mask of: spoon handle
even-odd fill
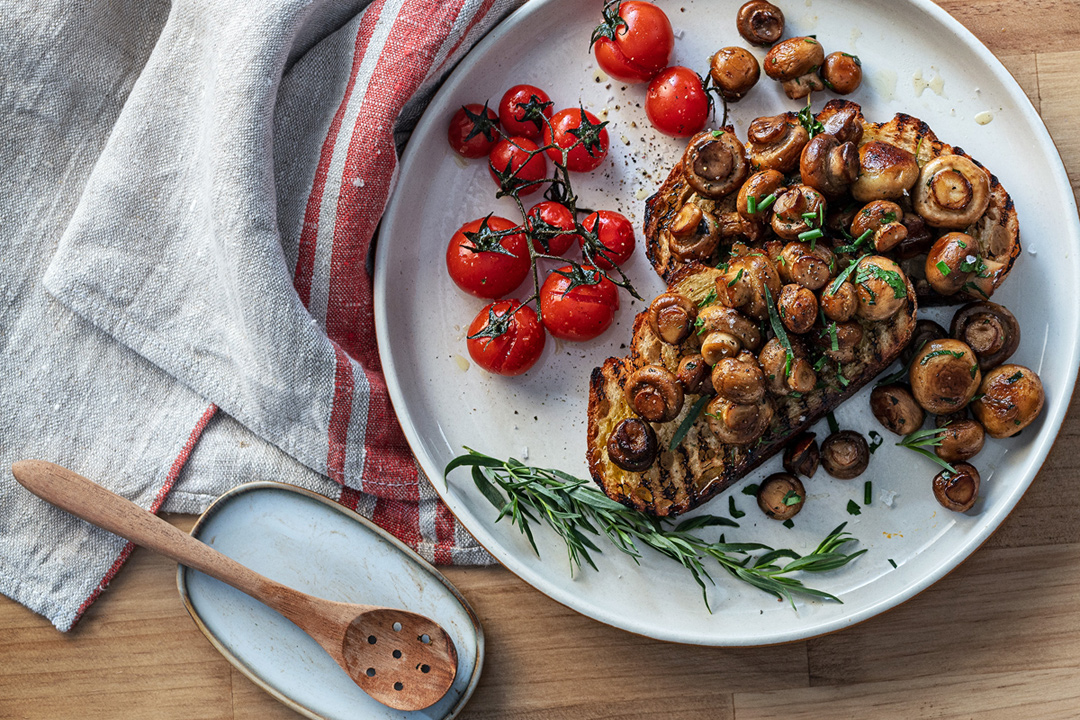
[[[12,472],[18,482],[39,497],[60,508],[97,526],[217,579],[263,602],[276,610],[294,607],[296,592],[253,571],[178,529],[152,513],[80,475],[53,463],[39,460],[25,460],[13,463]]]

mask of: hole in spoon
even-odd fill
[[[377,640],[376,636],[372,635],[368,635],[367,642],[372,645],[376,644]]]
[[[419,666],[419,668],[422,673],[429,673],[430,671],[430,666],[426,664],[423,664]]]
[[[369,677],[372,677],[376,675],[376,671],[373,667],[369,667],[366,671],[366,675]]]
[[[395,622],[392,627],[394,631],[400,632],[402,629],[402,624],[399,622]]]
[[[392,653],[394,658],[398,659],[402,657],[402,653],[400,650],[396,649]]]
[[[394,685],[394,689],[397,691],[401,691],[403,688],[403,684],[400,682],[395,682]]]

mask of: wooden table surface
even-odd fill
[[[558,605],[502,568],[451,568],[444,571],[476,608],[488,638],[486,666],[477,690],[462,718],[769,718],[1080,718],[1080,472],[1078,395],[1046,464],[1016,510],[990,540],[956,571],[903,606],[848,630],[814,640],[770,648],[729,650],[670,645],[609,628]],[[299,717],[254,686],[216,653],[188,617],[175,588],[175,564],[138,549],[125,569],[72,633],[58,634],[46,620],[0,596],[0,718],[87,719],[270,720]],[[974,32],[1008,67],[1042,115],[1056,141],[1077,193],[1080,188],[1080,49],[1080,4],[1075,0],[942,0],[940,4]],[[170,521],[188,530],[194,518],[173,516]]]

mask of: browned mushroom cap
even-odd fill
[[[853,276],[859,303],[856,313],[858,317],[873,321],[887,320],[897,314],[908,303],[908,291],[906,277],[900,267],[893,261],[883,256],[869,256],[860,260]]]
[[[866,202],[873,200],[899,198],[914,185],[919,176],[919,167],[913,154],[899,147],[886,143],[872,140],[860,146],[860,175],[851,188],[852,195],[859,201]]]
[[[805,393],[812,391],[817,382],[816,373],[808,360],[806,350],[797,338],[788,338],[792,348],[792,355],[790,359],[786,350],[778,338],[772,338],[763,347],[758,358],[764,374],[767,388],[772,394],[783,396],[796,392]]]
[[[909,371],[909,378],[915,399],[928,413],[943,414],[954,412],[966,406],[974,396],[982,379],[977,359],[969,347],[958,340],[947,338],[927,342],[913,358]]]
[[[826,471],[831,475],[839,479],[852,479],[862,474],[867,468],[869,461],[869,448],[865,439],[860,433],[853,431],[841,431],[831,435],[821,444],[821,462]]]
[[[978,355],[980,368],[984,371],[999,365],[1009,358],[1018,348],[1021,332],[1019,324],[1014,315],[1002,305],[988,301],[969,303],[956,312],[952,320],[950,334],[954,337],[966,343]]]
[[[673,256],[684,263],[694,260],[703,261],[711,257],[721,240],[721,233],[715,217],[692,202],[688,202],[679,211],[672,220],[668,227],[663,230],[667,237],[668,245]]]
[[[810,289],[794,283],[783,286],[777,304],[778,313],[785,328],[792,333],[801,334],[808,332],[813,326],[818,317],[818,305],[816,297]]]
[[[1045,394],[1041,380],[1035,372],[1024,366],[1013,364],[1005,364],[988,371],[979,390],[981,396],[972,403],[971,410],[990,436],[996,438],[1005,438],[1016,434],[1032,423],[1042,410],[1045,400]]]
[[[738,404],[719,396],[710,401],[706,409],[706,416],[709,427],[721,442],[734,445],[746,445],[757,441],[769,427],[774,413],[772,401],[767,397],[757,404]]]
[[[922,349],[925,344],[931,341],[948,337],[949,333],[940,325],[932,320],[922,319],[917,321],[909,342],[901,352],[901,360],[904,365],[909,365],[916,353]]]
[[[786,471],[795,475],[800,475],[810,478],[816,473],[819,464],[820,456],[815,434],[808,432],[803,432],[790,441],[784,451],[782,464]]]
[[[762,400],[765,393],[765,384],[763,372],[754,355],[747,351],[743,351],[736,357],[722,359],[713,366],[710,380],[717,395],[739,404],[754,404]]]
[[[914,398],[909,387],[903,385],[895,384],[875,387],[871,394],[870,401],[871,410],[878,421],[888,430],[898,435],[905,436],[919,429],[925,420],[925,414]]]
[[[697,305],[684,296],[676,293],[663,293],[655,298],[649,308],[648,320],[653,331],[660,339],[669,344],[678,344],[685,340],[692,333],[697,313]]]
[[[935,447],[935,452],[937,456],[949,463],[954,463],[967,460],[978,454],[984,445],[985,431],[982,425],[974,419],[963,419],[951,422],[944,426],[943,431],[940,436],[940,444]]]
[[[800,159],[800,171],[802,182],[827,196],[837,196],[843,194],[857,178],[859,173],[859,153],[854,143],[848,142],[840,143],[834,136],[826,134],[817,134],[803,149]]]
[[[713,394],[713,389],[710,377],[710,366],[701,354],[694,354],[683,357],[680,361],[676,374],[676,378],[683,387],[685,392],[695,394]]]
[[[807,185],[797,185],[790,188],[780,196],[773,205],[774,213],[771,224],[774,231],[778,236],[788,240],[794,240],[801,234],[811,229],[807,219],[811,217],[818,218],[824,215],[826,202],[821,193]]]
[[[914,193],[914,211],[933,227],[956,229],[966,228],[982,216],[989,204],[990,194],[988,173],[969,158],[961,155],[943,155],[930,160],[922,169]]]
[[[722,130],[700,132],[691,139],[682,159],[683,172],[688,184],[697,192],[709,198],[717,199],[735,191],[743,183],[749,172],[745,148],[735,137],[734,132],[729,128]]]
[[[900,260],[910,259],[928,253],[935,240],[935,235],[931,232],[923,219],[911,211],[904,215],[902,222],[907,232],[907,237],[894,248],[893,255]]]
[[[738,213],[745,218],[753,220],[762,220],[766,219],[777,194],[782,191],[785,176],[777,170],[767,169],[752,174],[742,186],[739,191],[736,205]],[[753,197],[754,212],[750,212],[750,205],[749,198]],[[769,206],[764,210],[760,207],[768,201]],[[770,196],[774,196],[772,201],[767,200]]]
[[[957,472],[953,473],[947,470],[943,470],[934,478],[933,485],[934,496],[943,507],[958,512],[964,512],[972,508],[978,496],[981,479],[977,469],[967,463],[959,463],[954,466]]]
[[[835,136],[840,143],[851,142],[858,146],[862,139],[864,130],[862,123],[858,106],[850,103],[828,118],[823,125],[823,133]]]
[[[751,0],[740,7],[737,17],[737,28],[740,35],[750,43],[763,46],[771,45],[782,37],[784,28],[784,15],[780,8],[765,0]]]
[[[781,279],[787,283],[795,283],[811,290],[819,290],[827,284],[832,274],[832,270],[835,266],[835,256],[823,243],[818,243],[812,251],[807,243],[792,241],[785,245],[778,258],[777,265]]]
[[[760,117],[752,121],[748,129],[748,137],[747,148],[751,164],[756,169],[774,169],[786,174],[797,167],[802,149],[809,140],[809,134],[791,113],[772,116]]]
[[[733,308],[718,304],[711,304],[699,309],[698,314],[699,334],[707,335],[719,332],[730,335],[739,346],[738,350],[745,349],[755,352],[761,347],[762,339],[760,330],[756,324],[747,317]]]
[[[848,321],[854,316],[859,304],[857,291],[854,285],[848,281],[844,281],[834,290],[831,284],[823,289],[820,295],[819,305],[828,320],[843,323]]]
[[[868,231],[872,240],[871,244],[877,252],[886,252],[892,249],[907,237],[907,228],[903,223],[904,213],[900,206],[890,201],[879,200],[868,203],[856,213],[850,228],[852,236],[857,239],[861,238]]]
[[[627,400],[636,413],[649,422],[666,422],[675,418],[682,408],[684,395],[682,387],[672,373],[661,365],[646,365],[634,371],[627,380],[624,389]]]
[[[771,78],[781,82],[784,90],[788,97],[794,99],[802,98],[814,91],[823,89],[824,85],[816,73],[824,60],[824,52],[819,42],[812,37],[804,36],[787,39],[773,46],[766,56],[763,64],[766,74]]]
[[[833,52],[826,57],[820,70],[823,83],[828,88],[839,95],[846,95],[855,91],[861,83],[862,79],[861,61],[856,55],[840,52]]]
[[[731,102],[737,102],[755,85],[760,76],[760,69],[757,59],[746,49],[739,47],[725,47],[716,52],[710,60],[710,75],[714,85],[725,99]]]
[[[762,321],[768,317],[768,307],[766,299],[766,287],[773,300],[779,295],[781,284],[776,265],[766,256],[758,254],[734,258],[728,264],[728,268],[716,280],[716,289],[719,302],[728,307],[738,308],[747,315]]]
[[[800,480],[794,475],[785,472],[770,475],[760,484],[757,496],[758,505],[768,517],[782,521],[787,520],[795,516],[803,507],[806,495],[804,487]]]
[[[608,458],[618,467],[631,472],[639,472],[648,468],[656,459],[658,447],[656,434],[650,424],[638,418],[625,418],[616,425],[607,442]]]
[[[936,292],[943,295],[953,295],[960,291],[972,278],[979,268],[979,245],[970,235],[959,232],[951,232],[942,236],[935,242],[927,256],[925,263],[925,272],[927,281]]]
[[[966,407],[958,411],[952,413],[936,415],[934,417],[934,424],[936,429],[940,429],[945,427],[951,423],[963,420],[967,420],[971,418]]]

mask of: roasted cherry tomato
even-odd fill
[[[446,255],[447,268],[452,279],[464,291],[478,297],[492,299],[502,297],[516,289],[530,272],[531,264],[525,234],[521,232],[510,232],[521,227],[507,219],[495,215],[465,223],[451,238]]]
[[[534,250],[539,253],[554,255],[563,255],[573,244],[582,242],[580,236],[572,232],[567,233],[561,231],[574,231],[576,227],[572,213],[565,205],[552,201],[542,201],[528,211],[527,227],[531,233]]]
[[[459,109],[452,117],[448,129],[448,141],[454,151],[466,158],[479,158],[488,155],[498,138],[499,117],[485,105],[469,104]]]
[[[580,140],[579,144],[567,153],[566,165],[569,170],[577,172],[585,172],[593,170],[601,164],[608,153],[609,141],[608,133],[605,127],[606,122],[601,123],[595,115],[581,108],[569,108],[558,111],[551,119],[550,127],[545,126],[543,134],[545,145],[555,144],[562,148],[569,148]],[[562,162],[562,152],[554,148],[549,148],[546,152],[554,162]]]
[[[499,118],[503,128],[508,135],[526,137],[535,140],[540,138],[545,124],[543,117],[552,117],[552,104],[546,92],[534,86],[522,84],[511,87],[503,96],[499,105]]]
[[[612,269],[617,265],[621,265],[631,257],[635,248],[635,238],[633,225],[626,217],[615,211],[601,210],[591,214],[584,219],[582,226],[591,233],[596,233],[598,242],[603,246],[592,248],[593,258],[598,266],[606,270]],[[590,241],[582,238],[582,244]]]
[[[647,92],[645,110],[654,127],[662,133],[677,137],[688,137],[702,130],[707,122],[711,104],[700,77],[691,69],[679,66],[666,68],[650,82]]]
[[[522,137],[513,137],[498,141],[489,155],[489,169],[494,180],[504,189],[521,186],[527,183],[543,179],[547,172],[547,165],[544,153],[538,152],[530,158],[529,153],[538,150],[538,145],[530,139]],[[541,190],[543,182],[523,187],[519,192],[520,197]]]
[[[593,33],[594,53],[598,63],[605,72],[619,80],[632,83],[648,81],[668,65],[668,60],[673,49],[674,39],[672,27],[665,13],[654,4],[635,0],[611,4],[603,12],[604,21]]]
[[[520,375],[530,369],[540,357],[545,344],[546,334],[533,308],[521,305],[518,300],[500,300],[485,306],[468,327],[467,343],[468,351],[474,362],[487,371],[506,376]]]
[[[618,291],[614,283],[595,267],[568,265],[547,275],[540,292],[540,303],[544,325],[554,337],[566,340],[581,341],[593,339],[603,333],[613,322],[615,313],[619,307]]]

